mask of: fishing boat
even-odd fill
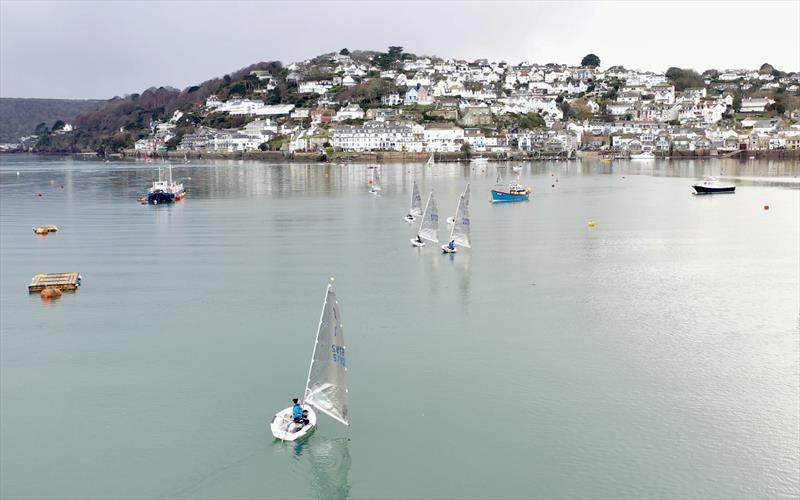
[[[380,195],[382,190],[382,186],[380,172],[380,168],[376,166],[372,170],[372,177],[369,182],[370,186],[370,190],[369,191],[371,194]]]
[[[509,202],[524,201],[528,200],[531,192],[530,188],[523,186],[517,182],[511,182],[508,189],[504,190],[497,188],[491,189],[492,201],[495,202]],[[498,174],[498,184],[500,180],[500,176]]]
[[[471,248],[470,237],[469,193],[469,183],[460,197],[456,213],[455,222],[451,230],[450,239],[449,243],[441,246],[443,253],[457,253],[457,246]]]
[[[169,176],[168,180],[162,180],[162,173],[159,166],[159,180],[153,182],[153,186],[148,190],[147,203],[152,204],[160,204],[171,203],[179,201],[185,197],[185,190],[183,184],[174,182],[172,176],[172,168],[170,164],[169,169]]]
[[[292,419],[293,407],[288,407],[275,414],[270,423],[271,432],[275,438],[285,441],[295,441],[305,438],[313,432],[317,425],[317,411],[324,414],[349,427],[348,414],[348,391],[346,381],[346,352],[339,306],[333,288],[333,278],[331,278],[326,291],[312,355],[306,386],[301,404],[306,421],[298,423]]]
[[[431,191],[425,207],[417,237],[410,239],[412,246],[417,247],[425,246],[425,240],[438,243],[438,209],[433,190]]]
[[[421,200],[421,196],[419,190],[416,180],[414,180],[412,190],[410,208],[409,212],[404,218],[406,222],[414,222],[418,216],[422,214]]]
[[[640,153],[636,154],[631,154],[630,157],[631,160],[651,160],[655,159],[655,157],[654,153],[650,151]]]
[[[735,193],[735,185],[721,182],[714,177],[706,177],[703,181],[692,185],[696,194],[705,194],[728,193]]]

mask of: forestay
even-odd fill
[[[304,398],[304,402],[348,426],[348,398],[346,382],[346,354],[340,312],[332,284],[328,284],[326,295],[321,315]]]
[[[422,212],[421,199],[419,188],[415,180],[414,179],[412,190],[410,210],[409,214],[413,216],[421,215]]]
[[[460,197],[454,224],[451,233],[451,238],[455,243],[457,245],[469,248],[471,247],[470,238],[470,226],[469,203],[469,183],[464,192]]]
[[[438,227],[439,225],[438,210],[435,198],[433,191],[431,191],[423,215],[419,233],[418,233],[420,237],[426,240],[434,242],[438,242]]]

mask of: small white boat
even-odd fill
[[[447,224],[449,225],[453,225],[455,222],[455,217],[448,217],[446,220]]]
[[[307,423],[295,423],[292,417],[292,407],[281,410],[271,419],[270,428],[275,438],[285,441],[295,441],[305,438],[313,432],[317,425],[317,416],[315,410],[325,414],[345,425],[349,426],[348,415],[348,391],[346,381],[346,355],[341,318],[331,279],[327,287],[314,347],[302,404]]]
[[[693,184],[692,186],[695,191],[695,194],[707,194],[730,193],[734,193],[736,187],[732,184],[720,182],[716,177],[706,177],[703,181]]]
[[[414,179],[412,190],[410,208],[409,213],[405,216],[404,220],[407,222],[414,222],[418,216],[422,213],[421,201],[421,197],[418,186]]]
[[[434,154],[432,153],[425,165],[426,166],[433,166],[434,164]]]
[[[484,166],[488,165],[489,159],[485,157],[480,156],[471,159],[471,163],[472,163],[477,166]]]
[[[443,253],[456,253],[458,246],[467,248],[471,248],[470,235],[469,197],[469,183],[461,196],[460,196],[454,224],[451,230],[450,239],[450,243],[441,246]]]
[[[425,246],[425,241],[438,242],[438,208],[433,191],[431,191],[425,207],[417,237],[410,239],[412,246],[417,247]]]
[[[655,159],[655,154],[649,151],[647,151],[637,154],[631,154],[630,157],[631,160],[651,160]]]

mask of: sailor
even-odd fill
[[[422,242],[423,244],[423,241],[420,235],[418,234],[416,237],[416,242],[421,244]]]
[[[302,407],[299,403],[299,399],[295,398],[291,401],[293,401],[293,405],[292,410],[293,420],[295,423],[306,424],[308,423],[308,420],[304,417],[304,413]]]
[[[448,249],[453,250],[455,250],[455,247],[454,240],[451,240],[448,244]]]

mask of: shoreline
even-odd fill
[[[594,160],[610,161],[631,160],[625,157],[617,157],[592,151],[579,151],[571,157],[564,155],[532,155],[519,152],[504,155],[452,153],[407,153],[390,151],[353,153],[337,152],[330,158],[320,153],[296,153],[292,154],[276,151],[226,152],[185,152],[171,151],[165,154],[161,153],[148,154],[149,158],[176,160],[184,158],[202,160],[250,160],[279,163],[328,163],[332,164],[355,163],[410,163],[427,162],[431,154],[435,156],[435,163],[467,163],[481,158],[488,162],[547,161],[567,161]],[[742,161],[770,159],[775,160],[800,160],[800,149],[790,150],[743,150],[721,153],[714,151],[673,151],[670,155],[656,154],[654,160],[723,159],[737,159]],[[142,152],[127,150],[123,152],[102,156],[95,152],[72,153],[60,152],[2,151],[0,156],[30,155],[60,157],[123,159],[142,159],[146,155]]]

